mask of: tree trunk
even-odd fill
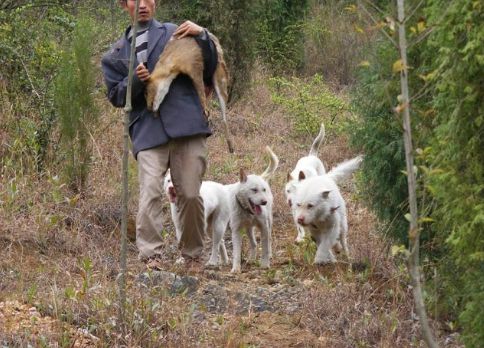
[[[405,26],[404,0],[397,0],[399,29],[399,45],[402,64],[402,69],[400,73],[401,79],[401,87],[403,111],[403,127],[408,186],[410,214],[409,242],[410,254],[408,261],[408,267],[412,282],[414,299],[416,311],[419,318],[423,337],[428,347],[438,347],[433,337],[426,313],[425,306],[423,299],[420,279],[419,260],[419,243],[420,231],[418,225],[418,216],[416,190],[416,180],[415,176],[411,128],[408,83],[407,45],[406,41]]]

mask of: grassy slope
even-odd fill
[[[228,153],[216,115],[214,119],[215,133],[209,140],[209,166],[206,178],[224,183],[235,183],[240,166],[251,172],[262,173],[267,163],[262,150],[269,144],[280,158],[280,166],[271,184],[275,199],[273,241],[273,270],[261,271],[254,265],[245,265],[241,275],[231,276],[229,265],[218,271],[195,273],[200,281],[199,289],[209,289],[215,281],[229,292],[244,291],[251,294],[260,289],[271,291],[282,288],[295,288],[298,292],[290,299],[299,306],[292,314],[284,310],[237,313],[235,304],[229,303],[225,311],[217,313],[205,312],[203,306],[197,309],[206,318],[198,322],[194,320],[193,298],[184,295],[170,296],[161,287],[141,288],[136,280],[144,266],[137,260],[134,243],[129,246],[128,313],[128,327],[130,334],[124,338],[128,346],[159,346],[159,342],[172,346],[239,346],[282,347],[286,346],[359,347],[422,346],[418,339],[418,326],[411,313],[412,303],[404,267],[389,256],[389,245],[377,234],[375,220],[358,199],[354,185],[349,184],[342,188],[348,205],[349,223],[349,243],[356,266],[352,272],[346,264],[318,268],[308,264],[315,247],[309,242],[297,247],[293,242],[296,233],[289,210],[285,204],[283,190],[287,174],[299,158],[307,153],[313,138],[295,135],[284,111],[271,103],[269,93],[261,77],[246,98],[238,102],[229,112],[237,152],[233,156]],[[63,346],[71,346],[77,336],[77,346],[113,346],[124,341],[116,325],[116,284],[120,212],[119,208],[122,112],[109,106],[103,98],[99,98],[103,113],[101,124],[93,136],[95,140],[94,164],[91,179],[91,189],[86,199],[77,201],[54,179],[55,173],[43,178],[19,178],[19,191],[12,206],[0,211],[0,247],[2,254],[0,261],[0,301],[20,301],[16,303],[1,302],[0,314],[0,342],[18,345],[60,342]],[[352,156],[344,136],[328,132],[320,154],[327,168]],[[165,265],[167,270],[183,275],[188,272],[173,263],[177,256],[167,202],[165,199],[166,243]],[[130,158],[131,213],[135,214],[137,197],[136,163]],[[75,328],[89,328],[98,339],[80,340]],[[29,309],[32,305],[48,323],[41,327],[42,319],[29,320]],[[27,318],[22,326],[12,324],[23,316]]]

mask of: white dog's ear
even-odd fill
[[[303,171],[300,171],[299,174],[298,180],[301,181],[305,179],[306,177]]]
[[[289,182],[293,180],[293,179],[290,173],[288,173],[287,176],[287,182]]]
[[[241,168],[240,171],[240,182],[245,183],[247,180],[247,176],[243,168]]]
[[[340,206],[336,206],[338,207],[334,207],[330,208],[330,211],[332,214],[335,213],[336,210],[340,208]]]
[[[331,191],[326,191],[322,192],[322,197],[325,199],[327,199]]]

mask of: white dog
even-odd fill
[[[203,181],[200,190],[200,195],[203,199],[205,223],[204,228],[205,232],[212,231],[212,249],[211,256],[207,263],[208,266],[218,266],[220,262],[219,254],[221,254],[223,264],[228,264],[228,257],[224,241],[224,234],[228,225],[230,217],[229,202],[227,193],[224,185],[210,181]],[[172,219],[175,226],[177,242],[179,242],[181,237],[181,232],[179,218],[176,203],[177,196],[175,188],[171,180],[171,176],[168,169],[164,182],[164,189],[169,199]]]
[[[233,254],[233,266],[231,272],[236,273],[241,271],[242,232],[245,230],[249,238],[250,245],[249,260],[256,260],[257,244],[254,234],[254,227],[258,228],[261,233],[262,254],[261,259],[261,267],[266,268],[270,268],[270,260],[272,255],[271,246],[271,235],[273,219],[272,213],[273,199],[272,193],[267,181],[274,173],[278,165],[278,158],[268,146],[266,149],[270,155],[270,163],[262,175],[247,175],[241,168],[240,175],[240,182],[226,186],[229,195],[230,205],[230,227],[232,232]]]
[[[302,176],[302,180],[298,187],[295,198],[297,222],[310,232],[317,245],[317,249],[314,261],[315,264],[333,263],[337,261],[331,250],[334,246],[339,246],[338,238],[340,239],[345,254],[349,259],[349,252],[347,242],[347,237],[348,229],[346,208],[344,200],[337,185],[350,176],[359,166],[362,160],[361,156],[342,163],[337,166],[328,173],[320,176],[316,176],[306,179]]]
[[[296,208],[293,202],[301,174],[302,172],[305,178],[322,175],[326,173],[324,165],[317,155],[321,144],[325,135],[325,128],[322,122],[319,133],[313,142],[308,156],[303,157],[299,159],[293,171],[288,174],[285,190],[286,199],[288,204],[291,209],[295,225],[296,225],[298,233],[296,239],[296,243],[303,242],[305,235],[305,230],[297,221],[295,210]]]

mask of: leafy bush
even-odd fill
[[[277,73],[294,71],[303,67],[304,61],[304,50],[303,27],[308,7],[308,0],[268,0],[262,1],[254,7],[255,35],[255,42],[257,55],[271,70]]]
[[[93,46],[94,38],[93,23],[84,16],[78,22],[74,31],[71,46],[63,55],[55,86],[55,102],[60,120],[60,129],[62,140],[62,153],[66,162],[64,168],[66,180],[71,188],[78,192],[83,192],[86,186],[91,152],[89,129],[95,126],[97,115],[93,95],[95,84],[95,71],[91,61],[93,53]]]
[[[479,347],[484,341],[484,331],[481,326],[484,321],[484,179],[484,115],[483,104],[484,96],[482,85],[484,28],[483,5],[479,2],[463,0],[454,1],[450,4],[441,0],[432,0],[427,11],[430,18],[441,24],[428,43],[426,55],[434,57],[428,67],[434,77],[433,97],[429,106],[435,115],[434,123],[435,127],[429,150],[429,173],[427,178],[428,188],[435,200],[432,214],[440,240],[445,241],[451,253],[450,267],[440,267],[448,285],[445,296],[453,296],[451,303],[457,304],[457,308],[447,308],[452,312],[456,310],[460,313],[459,319],[463,329],[463,338],[467,347]]]
[[[289,118],[294,125],[296,132],[303,134],[308,134],[313,135],[318,133],[322,121],[324,121],[327,130],[332,130],[339,131],[343,129],[347,118],[348,106],[344,101],[333,93],[324,82],[322,76],[316,74],[312,78],[307,81],[296,77],[289,79],[282,77],[275,77],[270,79],[271,95],[273,102],[283,106],[287,111]]]
[[[463,339],[468,347],[478,347],[484,339],[482,328],[484,287],[484,185],[482,181],[484,174],[484,119],[482,108],[483,33],[482,6],[478,1],[459,0],[450,4],[442,0],[429,1],[408,23],[409,42],[416,42],[419,36],[429,32],[426,26],[433,26],[430,37],[411,47],[409,54],[412,122],[415,148],[417,152],[419,206],[422,216],[430,216],[433,223],[422,224],[424,243],[423,250],[439,276],[433,280],[437,293],[435,298],[428,297],[435,308],[450,321],[457,319],[463,330]],[[386,42],[377,44],[375,59],[370,59],[366,68],[362,68],[361,78],[355,93],[354,106],[362,118],[352,135],[352,144],[365,152],[362,175],[367,201],[381,219],[391,224],[390,231],[393,236],[406,240],[407,224],[402,215],[406,212],[406,181],[403,172],[405,165],[401,134],[401,121],[391,109],[396,105],[399,88],[396,77],[391,75],[391,65],[398,58],[396,49]]]
[[[5,83],[5,90],[6,102],[15,107],[10,110],[4,112],[3,126],[10,137],[11,142],[16,144],[16,150],[6,154],[5,159],[12,158],[22,153],[23,161],[11,163],[16,169],[25,173],[43,169],[53,123],[53,106],[51,100],[50,89],[60,57],[61,51],[59,44],[60,38],[71,31],[74,19],[61,6],[55,5],[47,6],[41,11],[32,3],[27,5],[19,6],[12,10],[0,11],[0,77]],[[28,131],[29,127],[21,129],[18,124],[32,124],[36,129],[32,135]],[[35,20],[35,31],[31,28]]]
[[[392,100],[388,95],[398,95],[399,87],[398,82],[392,78],[388,63],[396,60],[397,52],[385,42],[378,45],[376,59],[369,67],[361,69],[359,83],[353,95],[353,106],[360,116],[353,129],[351,136],[351,144],[365,154],[361,177],[363,182],[362,189],[366,201],[381,220],[391,223],[388,229],[390,235],[401,241],[406,241],[408,223],[403,217],[408,210],[406,202],[407,198],[407,184],[406,177],[402,173],[405,169],[405,160],[401,124],[392,111]],[[385,64],[388,69],[381,69]]]
[[[309,74],[320,73],[328,80],[336,82],[340,85],[348,85],[355,82],[355,70],[358,64],[362,59],[362,50],[373,35],[362,30],[356,14],[356,8],[353,1],[329,0],[311,0],[306,18],[302,26],[304,41],[304,71]]]

